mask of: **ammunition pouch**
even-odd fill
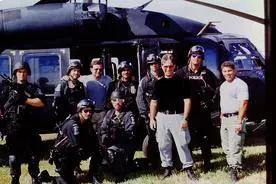
[[[51,164],[53,164],[54,161],[55,163],[58,159],[67,155],[67,153],[69,153],[71,149],[71,144],[67,136],[65,135],[61,135],[59,134],[52,149],[51,149],[48,161]]]
[[[118,140],[121,136],[121,132],[119,127],[117,126],[113,126],[111,129],[110,134],[110,138],[114,141]]]

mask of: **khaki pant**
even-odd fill
[[[221,138],[221,142],[223,150],[226,155],[227,162],[230,167],[233,168],[241,168],[242,166],[242,152],[244,143],[245,135],[245,131],[244,129],[242,133],[236,133],[235,130],[239,125],[239,123],[237,117],[239,116],[233,116],[229,117],[222,117],[221,122],[221,127],[220,132]]]

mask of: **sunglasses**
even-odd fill
[[[120,99],[116,98],[117,99],[111,99],[111,101],[116,102],[117,101],[121,103],[124,102],[124,99]]]
[[[87,112],[92,113],[92,110],[90,109],[84,109],[83,112],[85,113],[89,113]]]
[[[175,66],[173,65],[164,65],[162,66],[166,69],[171,69]]]
[[[198,57],[196,58],[203,59],[203,56],[199,54],[192,54],[193,59],[194,58]]]

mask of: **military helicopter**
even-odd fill
[[[103,58],[105,66],[105,73],[116,79],[117,75],[117,66],[121,60],[130,60],[134,66],[134,74],[138,81],[146,74],[146,66],[145,59],[149,53],[154,53],[160,56],[166,52],[175,52],[179,67],[186,64],[188,49],[197,43],[205,47],[206,53],[205,65],[214,72],[218,79],[222,79],[220,71],[220,64],[226,60],[232,60],[238,67],[238,75],[248,83],[251,98],[248,113],[248,125],[252,125],[256,128],[264,123],[265,95],[264,58],[247,38],[231,34],[222,33],[216,29],[213,21],[206,24],[194,20],[163,13],[143,10],[151,1],[135,8],[108,7],[108,1],[103,2],[99,1],[95,2],[88,0],[79,2],[71,0],[40,0],[29,6],[5,9],[0,10],[0,53],[0,71],[11,77],[12,72],[15,61],[24,61],[29,63],[32,71],[30,81],[40,86],[47,97],[47,106],[44,110],[41,126],[41,130],[48,130],[54,126],[49,116],[53,99],[54,88],[65,73],[71,59],[79,59],[83,65],[82,74],[89,74],[89,64],[92,58]],[[262,19],[244,13],[227,10],[232,13],[263,24]],[[212,115],[215,124],[219,124],[216,121],[219,114],[218,108]],[[188,2],[203,3],[194,0]],[[208,6],[214,6],[210,4],[202,4]]]

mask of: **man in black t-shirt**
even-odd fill
[[[189,82],[180,78],[174,76],[175,60],[172,54],[166,54],[161,58],[161,63],[162,69],[164,73],[164,77],[155,82],[152,99],[150,105],[150,126],[152,130],[156,129],[156,136],[160,153],[161,162],[162,162],[161,166],[165,169],[162,179],[163,179],[171,175],[172,165],[173,167],[172,156],[172,145],[174,140],[181,161],[183,165],[182,170],[187,172],[188,177],[192,180],[196,180],[195,174],[192,169],[193,164],[193,160],[188,145],[191,139],[188,128],[188,123],[187,119],[190,111],[191,106],[190,97],[191,95]]]

